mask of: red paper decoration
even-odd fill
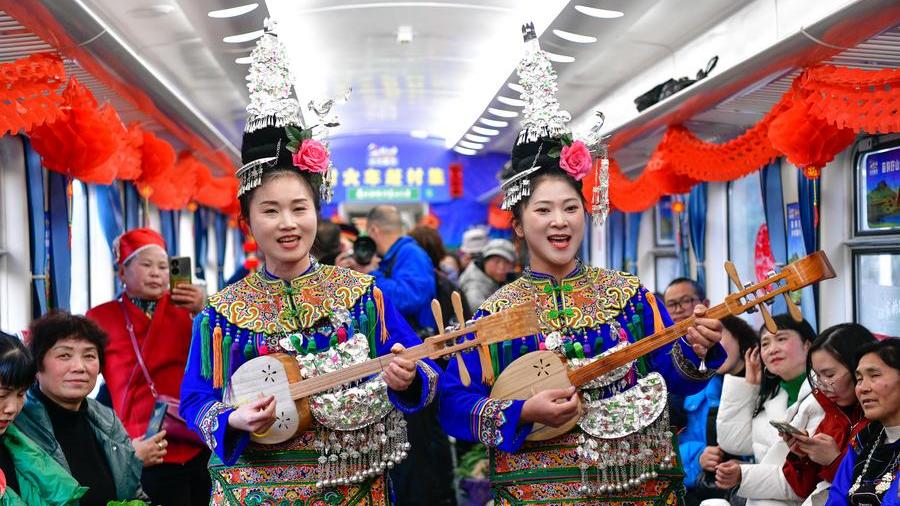
[[[141,195],[158,205],[162,203],[164,209],[168,209],[173,198],[172,181],[178,176],[174,170],[176,158],[175,152],[171,145],[149,132],[144,131],[141,150],[142,158],[142,174],[136,181],[136,185]]]
[[[32,129],[29,133],[34,148],[42,157],[42,163],[47,169],[62,173],[88,183],[109,184],[114,180],[117,174],[116,167],[106,163],[119,149],[120,141],[124,128],[115,110],[107,104],[99,108],[91,92],[73,77],[63,92],[64,110],[62,117],[52,123]]]
[[[56,54],[37,54],[8,63],[0,64],[0,136],[21,131],[29,131],[35,127],[58,120],[63,114],[62,106],[64,98],[56,92],[65,77],[65,71],[62,61]]]
[[[624,177],[611,159],[610,170],[610,198],[612,206],[623,211],[641,211],[655,204],[661,195],[687,192],[694,183],[701,181],[730,181],[755,171],[778,156],[783,156],[799,167],[808,178],[817,178],[825,165],[852,143],[858,133],[864,130],[871,133],[900,131],[900,71],[894,68],[876,71],[823,66],[809,68],[795,80],[792,87],[762,120],[739,136],[722,144],[704,142],[679,125],[669,127],[638,180],[631,181]]]
[[[136,124],[131,124],[124,132],[120,140],[120,145],[119,149],[107,163],[114,164],[117,170],[117,179],[121,180],[132,181],[136,179],[141,175],[142,167],[142,155],[143,133],[142,129]]]
[[[856,139],[856,134],[851,128],[838,128],[811,114],[809,103],[804,100],[795,83],[795,90],[791,98],[791,106],[771,122],[768,133],[772,146],[787,157],[788,161],[801,168],[809,179],[818,178],[822,167],[834,159],[836,155],[848,147]]]
[[[202,205],[217,209],[223,209],[229,207],[236,198],[239,182],[234,176],[218,177],[214,177],[208,167],[201,163],[191,156],[185,163],[193,163],[195,166],[195,171],[197,175],[197,181],[193,197],[193,200]]]

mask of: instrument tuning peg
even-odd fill
[[[799,306],[791,299],[790,292],[785,292],[783,295],[785,299],[786,305],[789,313],[793,320],[798,321],[796,322],[802,321],[803,317],[802,312]]]
[[[462,304],[462,300],[459,292],[454,291],[451,295],[451,301],[460,329],[465,328],[466,324]],[[462,384],[467,387],[471,384],[471,379],[463,359],[462,355],[457,353],[456,356],[457,363],[460,374],[460,379]]]

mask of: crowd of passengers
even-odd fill
[[[897,481],[900,460],[900,339],[878,339],[860,324],[843,323],[816,334],[808,322],[777,314],[775,334],[763,326],[757,331],[738,317],[725,318],[722,344],[728,357],[702,392],[674,401],[673,425],[677,425],[688,505],[790,505],[899,504]],[[126,348],[113,347],[95,309],[92,318],[55,311],[33,322],[25,340],[3,333],[0,341],[0,504],[51,505],[104,505],[138,499],[149,504],[178,505],[208,504],[210,483],[204,467],[210,452],[198,440],[178,439],[162,431],[148,438],[144,435],[157,392],[131,392],[129,386],[140,372],[133,365],[135,351],[125,337]],[[165,257],[155,262],[121,266],[120,274],[127,282],[125,295],[144,334],[152,332],[152,319],[165,317],[183,326],[184,347],[190,338],[190,311],[204,299],[194,288],[150,290],[142,277],[167,265]],[[674,322],[690,317],[696,304],[709,304],[701,288],[690,279],[678,278],[661,295]],[[181,353],[156,350],[164,365],[153,368],[158,389],[176,395],[186,357]],[[514,253],[506,244],[482,244],[490,254],[487,261],[475,250],[475,266],[496,279],[493,257],[503,260],[503,275],[514,267]],[[115,410],[90,397],[101,372],[107,377],[108,392]],[[122,356],[129,356],[132,366],[123,377]],[[124,302],[114,301],[109,310],[125,311]],[[442,255],[430,255],[437,271]],[[847,502],[851,489],[856,501]]]

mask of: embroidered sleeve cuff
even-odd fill
[[[413,413],[421,409],[430,404],[436,395],[439,376],[438,371],[431,365],[424,361],[420,360],[416,362],[417,366],[417,375],[415,380],[405,392],[397,392],[388,388],[388,396],[393,405],[402,412],[407,413]]]
[[[526,424],[519,426],[521,411],[525,401],[519,400],[504,400],[485,398],[477,402],[473,408],[471,418],[473,426],[471,428],[472,432],[485,446],[494,447],[507,452],[513,452],[519,449],[524,442],[527,435],[531,432],[532,424]]]
[[[228,418],[234,408],[221,402],[212,402],[206,409],[202,409],[196,422],[196,426],[205,443],[220,459],[226,465],[233,465],[249,442],[249,434],[229,429]]]
[[[688,379],[696,381],[703,381],[707,380],[716,374],[716,369],[721,363],[720,359],[717,364],[706,362],[707,371],[699,371],[700,360],[684,339],[678,341],[672,346],[671,353],[673,363],[680,375]],[[712,348],[709,353],[715,353],[716,348]],[[711,358],[717,358],[714,354]]]

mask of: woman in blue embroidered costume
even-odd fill
[[[851,439],[849,448],[840,464],[828,494],[826,506],[900,506],[900,340],[887,338],[883,341],[869,344],[857,351],[858,364],[855,373],[857,378],[855,391],[866,418],[870,420],[870,424]]]
[[[300,127],[297,101],[291,98],[291,81],[282,46],[272,34],[265,34],[256,45],[249,77],[251,100],[242,149],[243,167],[239,170],[241,214],[265,256],[266,267],[210,297],[208,307],[195,319],[193,339],[181,393],[180,413],[214,453],[209,467],[213,482],[212,504],[388,504],[390,496],[384,472],[407,455],[405,422],[398,411],[413,412],[428,404],[435,394],[439,368],[432,363],[395,357],[380,375],[352,385],[313,396],[309,402],[315,426],[277,445],[264,446],[250,441],[251,433],[262,437],[276,421],[277,404],[271,395],[237,406],[229,405],[229,378],[241,364],[254,357],[274,353],[294,355],[306,379],[421,343],[392,305],[373,284],[373,278],[342,268],[318,264],[309,254],[316,232],[320,195],[328,195],[328,155],[326,147]]]
[[[674,504],[681,497],[683,488],[666,409],[667,388],[680,394],[697,393],[726,357],[719,343],[721,323],[702,317],[707,309],[701,306],[696,310],[697,323],[682,340],[586,384],[580,395],[574,389],[541,391],[526,401],[490,399],[491,383],[515,358],[545,348],[566,356],[570,367],[577,367],[672,324],[664,308],[634,275],[586,266],[576,258],[584,234],[585,212],[579,181],[592,167],[592,155],[602,155],[598,138],[588,142],[573,141],[565,126],[568,117],[555,98],[556,76],[529,26],[524,27],[528,51],[518,68],[525,106],[520,137],[512,153],[512,166],[503,174],[504,206],[513,212],[515,234],[527,244],[531,264],[520,279],[501,288],[480,306],[476,319],[525,301],[536,301],[542,333],[501,343],[492,348],[488,367],[476,353],[462,354],[472,382],[466,387],[456,362],[452,360],[441,380],[440,419],[447,433],[460,439],[480,441],[490,448],[492,485],[497,504],[618,504],[641,505]],[[535,423],[559,427],[578,413],[579,403],[585,408],[577,427],[562,436],[539,442],[524,441]],[[594,191],[593,212],[606,214],[604,159],[596,164],[600,186]],[[703,372],[700,359],[705,356],[707,371]]]

